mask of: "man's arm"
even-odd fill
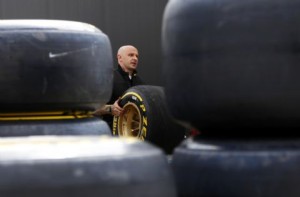
[[[123,112],[123,108],[119,106],[118,101],[119,103],[119,99],[116,101],[115,101],[113,105],[105,105],[102,107],[93,112],[93,115],[98,116],[107,115],[107,114],[111,115],[118,116]]]
[[[100,108],[93,112],[93,115],[98,116],[100,116],[108,114],[112,115],[112,109],[111,111],[112,105],[104,105],[104,106]]]

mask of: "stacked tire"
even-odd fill
[[[180,196],[300,196],[300,191],[298,187],[300,169],[297,165],[300,157],[299,152],[300,109],[299,72],[298,65],[300,61],[299,51],[300,15],[298,11],[300,2],[293,0],[283,0],[273,1],[269,0],[257,1],[218,0],[214,1],[188,0],[170,0],[166,7],[163,20],[162,40],[164,60],[164,68],[165,88],[167,103],[172,114],[175,118],[189,123],[201,131],[201,135],[197,137],[188,139],[175,150],[173,164],[179,195]]]
[[[176,193],[173,175],[165,156],[161,150],[147,143],[132,139],[118,138],[113,138],[109,136],[34,136],[32,137],[13,137],[0,139],[0,170],[2,177],[0,180],[0,195],[12,197],[22,196],[39,197],[48,197],[52,196],[63,197],[67,196],[82,197],[87,196],[94,197],[98,196],[111,197],[117,196],[124,197],[134,196],[157,197],[175,197]]]
[[[41,197],[56,196],[60,197],[67,196],[81,197],[86,196],[103,196],[107,197],[118,196],[147,196],[176,197],[176,190],[172,172],[164,154],[160,149],[147,143],[131,139],[115,138],[111,136],[111,130],[105,122],[92,116],[92,112],[106,103],[111,95],[113,74],[111,46],[108,37],[98,29],[88,24],[68,21],[34,20],[5,20],[0,22],[0,57],[1,61],[0,72],[1,79],[0,92],[2,96],[0,100],[0,172],[2,176],[0,180],[0,196],[14,197],[19,196]]]
[[[92,117],[91,112],[108,101],[111,93],[112,81],[112,55],[110,42],[107,36],[94,26],[80,22],[49,20],[1,20],[0,25],[0,57],[1,61],[0,72],[0,106],[1,110],[0,117],[0,136],[55,135],[111,134],[110,130],[104,121]]]

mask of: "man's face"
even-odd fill
[[[132,71],[136,70],[138,63],[138,52],[136,48],[132,47],[126,47],[118,56],[120,65],[122,66],[123,64],[123,69],[127,72],[134,72]]]

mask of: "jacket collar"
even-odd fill
[[[120,65],[118,65],[118,71],[122,74],[120,75],[127,76],[129,75],[129,73],[124,71]],[[135,69],[132,74],[132,76],[136,76],[137,72]]]

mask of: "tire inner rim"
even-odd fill
[[[118,124],[119,124],[118,128],[118,132],[120,136],[130,136],[132,137],[141,138],[141,132],[142,124],[142,120],[140,111],[136,105],[130,102],[123,106],[124,111],[123,113],[119,118]]]

